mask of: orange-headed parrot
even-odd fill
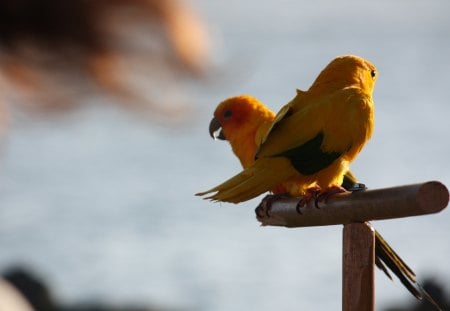
[[[214,193],[206,198],[218,201],[237,203],[251,199],[282,184],[290,196],[304,196],[312,187],[319,188],[323,192],[340,187],[349,164],[355,158],[372,134],[374,117],[372,94],[377,75],[375,66],[362,58],[355,56],[343,56],[335,59],[320,73],[308,91],[297,91],[297,95],[279,111],[266,134],[257,137],[258,148],[254,156],[255,162],[240,173],[221,184],[207,191],[196,194],[199,195]]]

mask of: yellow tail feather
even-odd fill
[[[272,158],[263,158],[255,162],[255,164],[221,184],[207,191],[195,194],[201,196],[212,193],[214,194],[205,198],[207,199],[226,202],[237,203],[252,199],[265,192],[269,191],[277,185],[290,178],[294,171],[288,159],[279,157]]]

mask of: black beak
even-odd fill
[[[210,123],[209,128],[209,132],[211,137],[214,139],[226,140],[226,138],[224,135],[221,124],[214,116]]]

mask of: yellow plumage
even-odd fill
[[[307,92],[298,91],[296,97],[279,111],[267,132],[263,137],[255,156],[256,161],[241,172],[220,185],[197,195],[213,194],[206,198],[213,200],[236,203],[251,199],[273,188],[280,183],[295,180],[286,190],[292,196],[304,195],[309,187],[317,186],[324,190],[341,185],[345,173],[348,169],[348,164],[355,158],[371,135],[373,128],[373,108],[372,93],[376,78],[376,68],[369,62],[357,56],[343,56],[335,59],[321,72]]]

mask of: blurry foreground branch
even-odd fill
[[[171,97],[166,94],[168,84],[175,87],[180,78],[200,77],[205,71],[208,63],[208,42],[205,28],[199,19],[182,0],[39,0],[6,0],[0,2],[0,77],[1,103],[14,101],[34,110],[56,111],[70,108],[85,99],[86,94],[101,93],[119,98],[129,106],[151,106],[157,112],[167,112],[163,98],[169,103]],[[11,98],[4,99],[7,93]]]

